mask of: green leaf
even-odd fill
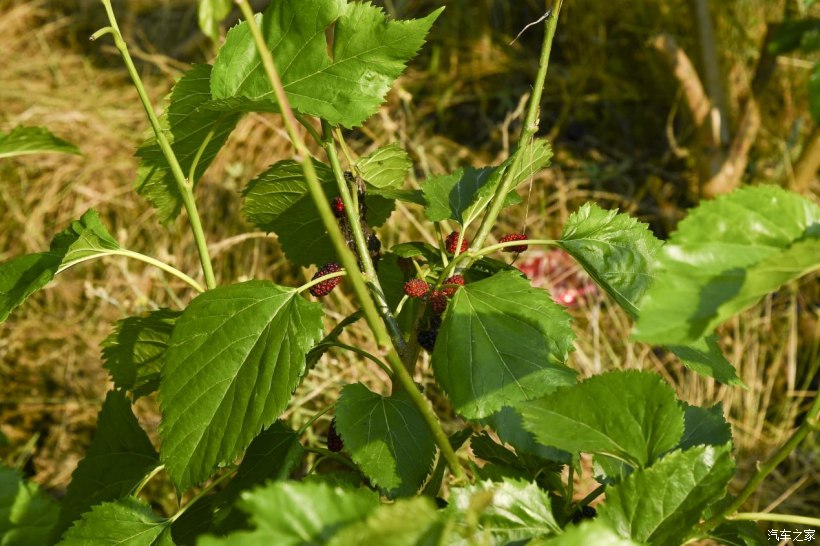
[[[666,347],[677,356],[683,365],[699,374],[713,378],[725,384],[746,387],[744,383],[738,377],[735,369],[728,361],[718,345],[718,336],[710,335],[684,345],[673,345]]]
[[[682,403],[684,408],[684,433],[678,445],[679,449],[685,450],[698,445],[707,445],[720,446],[732,441],[732,435],[731,428],[725,419],[721,405],[717,404],[709,408],[698,407]]]
[[[775,55],[782,55],[793,51],[804,46],[808,38],[820,32],[820,19],[808,17],[803,19],[784,20],[778,24],[774,35],[768,45],[769,52]]]
[[[437,248],[427,243],[419,242],[410,242],[394,245],[389,251],[400,257],[405,258],[422,258],[428,262],[432,263],[436,263],[440,262],[441,258]]]
[[[513,447],[520,456],[529,456],[563,464],[570,464],[572,456],[570,453],[538,443],[533,434],[524,428],[523,420],[520,414],[510,407],[505,407],[482,421],[493,429],[497,434],[499,439]]]
[[[563,534],[557,537],[545,540],[537,540],[527,543],[528,546],[640,546],[639,543],[621,537],[601,521],[586,521],[577,526],[568,526]]]
[[[322,118],[335,125],[352,127],[360,125],[377,110],[394,81],[405,68],[405,63],[415,56],[441,9],[420,20],[388,21],[381,9],[366,3],[349,3],[345,0],[286,0],[271,3],[263,16],[258,16],[266,42],[273,55],[289,102],[297,112]],[[247,23],[244,22],[230,30],[214,65],[211,88],[214,99],[241,97],[254,101],[270,103],[276,100],[264,71]],[[332,28],[333,34],[332,45],[328,44],[325,32]]]
[[[438,510],[429,498],[402,499],[392,504],[379,506],[366,520],[350,524],[344,528],[328,542],[328,546],[373,545],[406,546],[434,546],[439,544],[443,530],[443,525],[439,518]]]
[[[809,109],[815,124],[820,124],[820,62],[815,64],[809,77]]]
[[[182,490],[209,477],[218,464],[235,459],[263,428],[271,425],[285,408],[305,369],[305,355],[322,334],[322,305],[305,301],[295,290],[263,281],[249,281],[211,290],[195,298],[177,321],[166,354],[159,396],[163,417],[160,433],[162,438],[161,457],[174,483]]]
[[[357,161],[356,166],[361,173],[363,179],[376,188],[382,189],[391,188],[400,188],[404,183],[406,175],[412,166],[412,162],[406,151],[397,144],[392,144],[379,148]]]
[[[720,544],[732,546],[763,546],[768,543],[768,539],[764,536],[762,532],[754,522],[748,521],[727,521],[719,526],[709,534],[709,537],[716,541]]]
[[[224,538],[204,537],[198,542],[198,546],[313,546],[325,543],[345,525],[363,520],[379,505],[379,498],[377,493],[365,489],[349,490],[335,488],[323,483],[296,482],[287,481],[270,483],[266,486],[244,494],[239,507],[250,515],[256,530],[233,533]]]
[[[20,256],[0,265],[0,323],[6,320],[10,313],[33,293],[42,288],[59,272],[94,255],[104,255],[121,248],[100,223],[98,214],[90,209],[77,221],[72,222],[71,226],[53,238],[49,252],[38,253]]]
[[[370,188],[370,193],[374,195],[378,195],[386,199],[425,206],[426,202],[422,191],[417,189],[389,188]]]
[[[594,203],[587,203],[569,217],[558,244],[579,262],[591,277],[634,318],[639,314],[637,303],[654,280],[653,263],[656,255],[663,243],[653,235],[646,225],[625,214],[604,210]]]
[[[665,546],[671,544],[679,544],[694,528],[707,506],[723,496],[734,471],[734,463],[731,456],[731,446],[698,446],[685,451],[674,451],[647,469],[637,470],[617,485],[606,488],[606,502],[599,509],[599,518],[625,537],[652,545]]]
[[[135,398],[147,395],[158,389],[163,357],[167,348],[175,323],[181,312],[168,309],[158,309],[143,317],[131,317],[118,321],[114,331],[102,342],[104,367],[108,369],[116,386],[122,389],[132,391]]]
[[[55,529],[55,538],[67,530],[72,522],[93,506],[106,501],[112,501],[130,494],[135,486],[151,471],[159,465],[158,456],[147,435],[141,428],[131,409],[131,404],[121,391],[109,391],[99,415],[97,430],[90,446],[74,472],[65,497],[61,505],[59,521]]]
[[[487,417],[507,405],[535,398],[553,390],[557,387],[574,383],[576,372],[565,365],[573,340],[569,316],[563,308],[553,302],[548,292],[531,287],[528,281],[515,272],[501,272],[487,279],[466,285],[457,291],[449,305],[439,332],[432,363],[437,381],[448,394],[456,411],[470,419]]]
[[[362,384],[352,384],[344,387],[336,408],[336,427],[344,442],[345,448],[356,463],[375,485],[388,491],[391,496],[411,495],[417,491],[430,471],[435,453],[435,442],[423,418],[405,391],[400,391],[387,398],[370,391]]]
[[[191,168],[198,156],[192,184],[198,182],[239,121],[242,114],[233,110],[216,111],[210,93],[211,65],[200,64],[194,66],[178,80],[171,92],[167,109],[160,119],[161,125],[179,163],[185,177],[189,177]],[[137,192],[144,197],[156,208],[160,221],[167,222],[177,217],[183,205],[179,188],[169,165],[154,136],[141,145],[136,154],[141,160],[135,185]]]
[[[45,128],[36,127],[17,126],[9,133],[0,133],[0,159],[30,154],[43,153],[63,153],[81,155],[80,150],[72,144],[55,136]]]
[[[591,378],[575,386],[561,388],[540,400],[517,406],[524,418],[524,424],[541,443],[571,452],[583,452],[607,455],[637,467],[647,466],[678,444],[684,429],[683,412],[678,405],[674,392],[660,376],[648,372],[632,371],[612,371]]]
[[[764,294],[820,265],[818,242],[820,238],[820,207],[798,195],[773,186],[745,188],[701,204],[683,220],[660,255],[659,262],[661,271],[657,280],[642,299],[641,314],[634,332],[635,338],[656,343],[679,344],[690,342],[710,333],[718,325],[736,313],[753,304]]]
[[[161,536],[170,526],[170,520],[157,516],[145,502],[132,497],[127,497],[118,500],[96,506],[67,531],[59,546],[164,546],[173,544],[167,536]]]
[[[242,211],[244,216],[259,229],[277,234],[282,249],[290,261],[297,265],[324,264],[338,259],[324,225],[316,209],[300,164],[294,161],[279,161],[250,182],[243,192],[244,201]],[[394,202],[369,193],[366,197],[368,226],[374,227],[382,225],[393,211]],[[329,167],[319,162],[313,162],[317,175],[329,200],[339,194],[333,174]]]
[[[538,537],[545,537],[560,533],[561,529],[553,515],[549,493],[540,489],[533,483],[505,480],[500,483],[487,481],[465,487],[452,489],[447,511],[463,518],[463,514],[480,506],[485,507],[478,515],[479,536],[486,534],[494,539],[493,543],[503,544]]]
[[[29,546],[39,544],[49,544],[49,538],[53,527],[57,520],[59,509],[57,503],[39,490],[37,484],[22,479],[15,471],[0,465],[0,543],[4,546]]]
[[[219,39],[219,25],[224,18],[230,13],[232,5],[231,0],[199,0],[198,11],[198,20],[199,26],[203,33],[216,43]]]

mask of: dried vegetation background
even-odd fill
[[[575,0],[565,3],[545,94],[540,130],[553,140],[556,154],[552,169],[538,175],[523,192],[526,205],[508,214],[496,233],[523,229],[543,237],[557,236],[566,217],[586,199],[636,214],[664,238],[699,196],[697,135],[673,74],[649,39],[666,32],[697,63],[700,56],[692,0]],[[184,218],[168,227],[157,226],[152,210],[131,189],[136,172],[135,151],[149,125],[113,47],[86,39],[104,23],[101,5],[93,0],[0,0],[0,132],[20,124],[43,125],[82,148],[83,157],[42,155],[0,162],[0,260],[46,249],[53,234],[93,207],[124,246],[165,259],[186,272],[198,272],[198,262]],[[110,383],[98,350],[114,321],[158,307],[181,307],[193,296],[186,287],[141,264],[113,258],[76,267],[33,297],[0,328],[0,430],[9,439],[0,456],[60,496],[92,436],[97,413]],[[349,137],[353,150],[361,154],[388,142],[399,141],[415,159],[417,180],[465,165],[481,166],[500,162],[515,141],[529,84],[537,67],[539,36],[531,31],[509,46],[518,31],[545,11],[543,1],[452,0],[434,29],[430,42],[401,80],[378,115]],[[776,293],[720,330],[722,346],[750,389],[730,389],[681,369],[671,356],[628,340],[629,323],[625,315],[597,296],[571,309],[579,338],[570,363],[586,375],[616,368],[649,368],[667,377],[684,400],[701,405],[723,404],[735,429],[741,478],[784,439],[817,387],[816,372],[820,365],[817,278]],[[245,119],[202,181],[197,194],[220,282],[260,278],[299,284],[312,273],[289,266],[272,238],[256,232],[239,217],[239,189],[265,166],[292,153],[275,117],[255,115]],[[123,0],[114,4],[151,96],[157,106],[184,69],[212,57],[210,46],[196,30],[196,10],[192,0]],[[780,57],[764,93],[757,97],[762,123],[750,150],[743,182],[795,186],[794,170],[815,130],[807,111],[808,60]],[[723,77],[729,127],[735,127],[747,100],[767,23],[784,17],[784,0],[712,2],[717,48],[715,55]],[[768,480],[751,508],[813,514],[820,505],[817,442],[809,441]],[[380,373],[339,353],[329,353],[299,388],[288,417],[298,424],[332,402],[337,386],[356,379],[380,385]],[[380,236],[385,244],[420,239],[419,213],[400,206]],[[443,3],[430,0],[385,0],[379,3],[399,18],[420,15]],[[155,401],[142,399],[137,408],[149,430],[159,423]],[[343,293],[333,296],[331,321],[352,311],[352,301]],[[424,366],[418,379],[447,412]],[[367,334],[354,330],[347,335],[350,343],[370,344]],[[309,442],[324,434],[326,419],[307,432]],[[802,191],[817,198],[816,177]]]

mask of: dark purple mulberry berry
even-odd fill
[[[593,507],[587,506],[583,506],[573,515],[572,519],[573,523],[579,523],[585,519],[594,519],[597,515],[597,511]]]
[[[418,332],[417,338],[418,344],[428,352],[432,352],[435,344],[438,332],[434,330],[427,330]]]
[[[441,291],[432,291],[429,297],[429,301],[433,312],[440,315],[445,311],[448,301],[446,295]]]
[[[316,297],[323,297],[328,295],[341,281],[341,277],[336,277],[321,282],[311,287],[309,292]],[[333,273],[338,272],[342,270],[341,266],[337,263],[329,263],[324,266],[315,273],[312,279],[313,281],[320,277]]]
[[[453,275],[445,280],[443,284],[446,285],[457,285],[455,286],[450,286],[442,289],[442,292],[446,297],[451,298],[455,293],[459,286],[463,286],[465,284],[465,280],[463,276],[459,275]]]
[[[460,234],[458,231],[454,231],[448,235],[445,241],[446,251],[451,254],[456,254],[457,249],[458,241]],[[465,252],[469,246],[469,242],[465,237],[462,242],[459,253]]]
[[[421,279],[415,278],[406,282],[404,286],[404,293],[408,296],[414,298],[420,298],[424,297],[427,293],[429,289],[428,283]]]
[[[331,207],[335,216],[338,218],[344,217],[345,213],[345,205],[341,197],[336,196],[331,201]]]
[[[335,416],[331,421],[331,423],[327,433],[327,447],[329,451],[338,453],[344,449],[344,444],[342,439],[338,433],[336,429],[336,421]]]
[[[505,243],[513,241],[517,241],[526,240],[527,236],[524,234],[509,234],[502,237],[499,241],[501,243]],[[505,252],[513,252],[518,253],[526,251],[529,245],[514,245],[501,249]]]

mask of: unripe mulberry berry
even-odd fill
[[[414,298],[420,298],[424,297],[427,293],[429,289],[428,283],[421,279],[415,278],[406,282],[404,286],[404,293],[408,296]]]
[[[433,351],[437,336],[437,331],[433,330],[426,330],[418,332],[417,338],[418,344],[428,352],[432,352]]]
[[[323,297],[328,295],[341,281],[341,277],[336,277],[334,278],[325,280],[311,287],[309,292],[316,297]],[[312,279],[313,281],[320,277],[333,273],[338,272],[342,270],[341,266],[337,263],[329,263],[324,266],[315,273]]]
[[[502,237],[499,241],[501,243],[505,243],[513,241],[517,241],[526,240],[527,236],[524,234],[509,234]],[[507,247],[503,248],[502,251],[507,252],[513,252],[518,253],[526,251],[529,245],[514,245]]]
[[[430,293],[429,300],[433,312],[440,315],[445,311],[448,301],[446,295],[441,291],[434,290]]]
[[[460,234],[458,231],[454,231],[448,235],[445,241],[446,251],[451,254],[456,254],[457,249],[458,241]],[[469,241],[465,237],[462,242],[459,253],[462,253],[466,251],[469,245]]]
[[[331,421],[331,423],[327,433],[327,447],[329,451],[338,453],[344,449],[344,444],[342,439],[339,435],[336,429],[336,421],[335,416]]]
[[[345,213],[345,205],[341,197],[336,196],[331,201],[331,207],[335,216],[338,218],[344,217]]]
[[[455,293],[459,286],[463,286],[465,284],[465,280],[463,276],[459,275],[453,275],[445,280],[443,284],[446,285],[458,285],[443,288],[442,292],[446,297],[451,298]]]

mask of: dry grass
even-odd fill
[[[0,260],[46,248],[52,235],[89,208],[96,208],[122,245],[160,257],[187,271],[198,271],[198,263],[184,218],[166,229],[156,226],[151,208],[130,189],[137,169],[133,154],[147,126],[135,94],[111,49],[98,44],[95,55],[83,50],[88,18],[54,16],[46,3],[0,0],[0,42],[5,50],[0,65],[0,131],[19,124],[43,125],[82,147],[83,157],[41,156],[0,163]],[[652,82],[663,77],[645,53],[632,53],[646,60],[647,72],[626,77],[630,64],[609,50],[636,48],[659,27],[687,32],[678,17],[683,2],[645,3],[628,19],[629,2],[571,2],[552,70],[543,122],[557,142],[555,167],[537,176],[525,190],[527,205],[501,219],[498,232],[525,227],[532,235],[555,236],[571,211],[590,198],[639,215],[664,234],[681,215],[692,169],[658,145],[658,126],[644,126],[647,117],[667,116],[672,91]],[[110,383],[100,361],[99,345],[115,320],[161,306],[179,307],[193,297],[186,287],[138,264],[112,259],[76,268],[33,297],[0,328],[0,430],[10,438],[13,449],[2,452],[6,461],[23,466],[38,482],[55,491],[63,490],[92,435],[98,408]],[[520,100],[535,69],[531,36],[511,48],[507,44],[530,12],[477,2],[465,6],[454,1],[438,27],[423,61],[413,66],[381,112],[350,139],[359,155],[387,142],[399,142],[414,155],[418,179],[466,164],[489,165],[504,157],[521,124]],[[807,397],[814,395],[818,356],[817,285],[806,282],[797,290],[783,290],[722,328],[720,341],[749,390],[731,389],[682,369],[670,356],[628,341],[629,322],[623,313],[599,299],[572,311],[578,340],[570,363],[585,375],[618,368],[654,370],[668,379],[684,400],[697,405],[723,404],[734,427],[741,478],[787,436]],[[252,277],[293,284],[305,275],[287,264],[272,238],[255,233],[238,217],[240,188],[265,165],[290,155],[290,148],[274,117],[252,116],[243,121],[197,191],[219,278],[225,283]],[[348,354],[331,351],[301,385],[286,416],[297,426],[333,402],[342,384],[359,380],[383,391],[385,378],[377,368],[351,360]],[[819,504],[816,444],[808,444],[792,456],[764,486],[749,508],[811,514]],[[804,116],[799,82],[788,72],[778,85],[789,107],[777,126],[770,115],[767,138],[759,144],[761,172],[772,177],[783,171],[785,133]],[[160,54],[160,45],[141,54],[148,92],[158,103],[184,65]],[[401,240],[428,240],[417,213],[400,207],[381,236],[386,247]],[[331,324],[355,309],[348,294],[334,294],[328,319]],[[437,405],[448,411],[425,361],[417,376]],[[147,399],[137,405],[142,422],[153,431],[159,421],[155,403]],[[405,16],[426,11],[432,2],[384,2]],[[357,326],[344,334],[351,345],[371,346],[369,335]],[[189,4],[165,2],[165,7],[184,20]],[[321,437],[326,419],[306,432],[309,442]],[[749,70],[748,62],[733,60],[740,82]],[[750,13],[764,13],[761,2],[743,1]],[[749,39],[759,25],[742,36],[726,35],[739,43]],[[578,484],[580,493],[590,489],[588,481]],[[527,2],[533,13],[540,3]],[[139,39],[139,24],[131,28]]]

